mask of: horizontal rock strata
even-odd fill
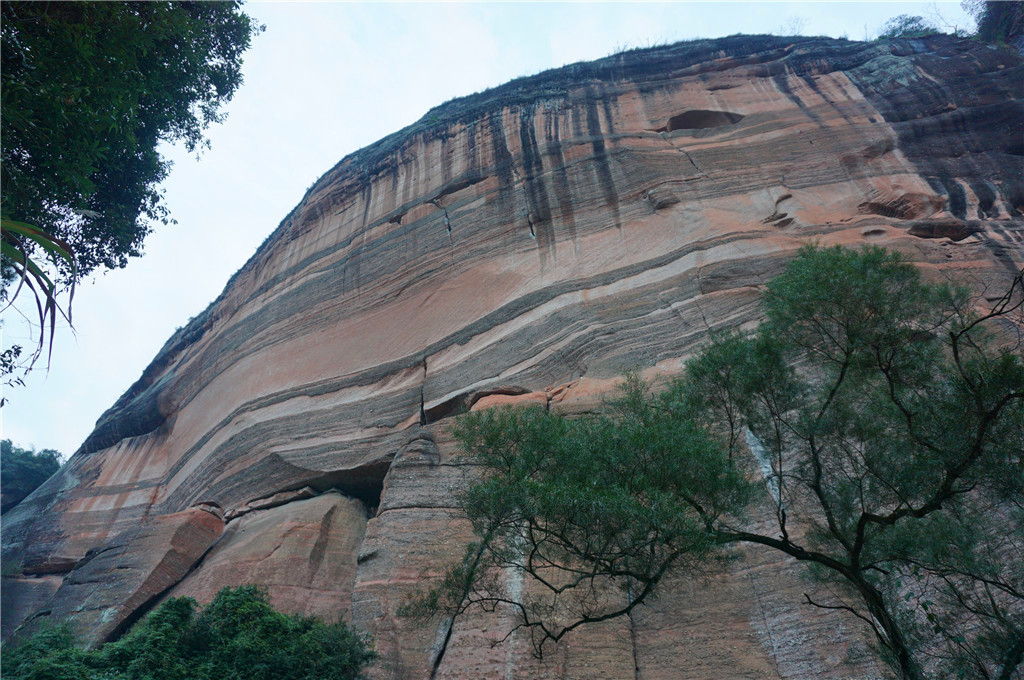
[[[3,519],[3,558],[21,572],[4,583],[4,634],[64,618],[95,642],[115,637],[163,596],[185,593],[207,601],[221,585],[261,582],[284,609],[346,619],[372,637],[381,658],[371,671],[375,678],[720,678],[869,678],[880,671],[862,652],[865,632],[854,620],[798,605],[807,586],[794,564],[762,554],[744,554],[710,583],[671,581],[657,601],[628,618],[576,631],[540,662],[517,635],[496,646],[510,622],[477,612],[455,622],[400,618],[400,604],[461,556],[473,533],[457,511],[454,496],[473,472],[447,433],[450,418],[469,409],[524,402],[571,414],[595,410],[623,372],[639,368],[652,377],[674,373],[712,328],[753,326],[761,289],[803,244],[884,245],[904,252],[931,277],[968,276],[977,287],[995,290],[1024,264],[1024,64],[1015,53],[945,37],[870,43],[815,39],[741,36],[637,51],[558,69],[442,105],[416,124],[346,158],[320,179],[207,310],[172,337],[138,382],[105,415],[67,467]]]
[[[356,571],[356,557],[364,535],[367,518],[365,506],[359,501],[334,491],[311,498],[299,498],[293,502],[249,513],[227,524],[223,535],[198,566],[169,592],[169,596],[189,596],[206,603],[224,586],[253,582],[266,587],[272,604],[281,610],[333,620],[351,608],[351,587]]]

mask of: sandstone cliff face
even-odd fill
[[[817,39],[734,37],[630,53],[552,71],[442,105],[415,125],[348,157],[322,177],[207,311],[171,339],[142,377],[100,420],[95,431],[63,470],[3,520],[3,555],[22,575],[4,579],[4,636],[52,618],[68,619],[93,644],[115,636],[168,593],[207,599],[223,585],[265,583],[275,603],[290,611],[342,617],[372,636],[380,656],[373,677],[700,678],[869,678],[882,672],[858,652],[864,633],[854,620],[798,605],[809,584],[795,565],[770,555],[744,552],[726,574],[708,583],[670,582],[659,600],[630,617],[577,631],[541,663],[516,636],[497,646],[509,622],[477,612],[454,623],[398,618],[402,599],[459,557],[471,535],[452,498],[469,473],[447,431],[450,415],[496,403],[525,400],[570,413],[591,410],[625,370],[642,368],[652,377],[674,372],[710,329],[754,323],[760,289],[804,243],[881,244],[901,250],[932,276],[969,275],[977,285],[996,287],[1024,264],[1024,64],[1018,55],[946,37],[867,44]]]

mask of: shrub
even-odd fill
[[[265,591],[255,586],[222,589],[208,606],[200,610],[191,598],[171,598],[137,624],[119,640],[95,650],[80,650],[66,626],[46,629],[12,649],[5,649],[2,661],[2,676],[11,680],[355,680],[376,655],[359,636],[341,622],[329,624],[315,618],[279,613],[270,605]]]
[[[879,39],[912,38],[938,34],[938,30],[922,17],[903,14],[892,18],[884,24],[878,37]]]

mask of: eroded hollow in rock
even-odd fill
[[[228,522],[250,512],[264,510],[297,501],[304,500],[329,491],[335,490],[363,502],[368,514],[372,517],[380,503],[384,480],[392,462],[389,458],[351,468],[329,471],[305,470],[291,480],[289,485],[278,490],[272,494],[253,499],[227,511],[225,515]]]
[[[379,505],[385,477],[392,461],[385,460],[349,469],[323,473],[323,474],[303,481],[303,486],[308,486],[322,493],[331,489],[336,489],[363,502],[366,506],[371,515]]]
[[[704,129],[720,127],[736,123],[743,119],[744,115],[726,111],[704,110],[689,110],[671,117],[667,124],[667,132],[685,129]]]
[[[461,393],[451,398],[443,401],[431,407],[423,409],[421,415],[421,425],[429,424],[467,412],[470,405],[470,395],[466,393]]]

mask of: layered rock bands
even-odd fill
[[[370,673],[376,678],[764,678],[869,678],[880,672],[862,651],[865,632],[855,619],[799,605],[802,593],[815,588],[790,561],[750,551],[708,582],[671,581],[656,601],[625,618],[580,629],[539,662],[517,635],[495,646],[509,626],[501,617],[474,612],[454,623],[398,617],[403,599],[460,557],[472,534],[453,501],[468,472],[448,432],[449,417],[467,409],[523,400],[573,414],[593,408],[623,372],[637,368],[652,376],[674,373],[711,329],[755,324],[760,290],[804,244],[880,244],[902,251],[930,277],[965,276],[976,286],[996,289],[1024,264],[1024,65],[1016,53],[942,37],[873,43],[767,37],[737,37],[630,52],[525,78],[439,107],[414,125],[346,158],[317,182],[207,311],[171,338],[138,382],[99,421],[96,429],[64,469],[3,520],[4,592],[4,633],[66,619],[92,644],[111,639],[168,594],[208,600],[221,586],[259,582],[285,610],[345,619],[372,638],[381,658]]]

